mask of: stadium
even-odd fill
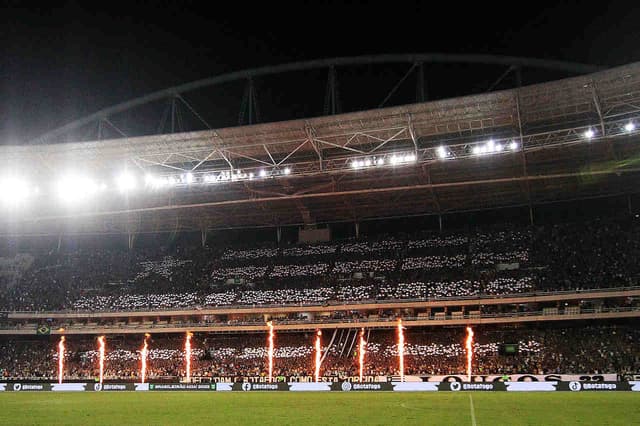
[[[29,144],[0,146],[0,378],[1,423],[8,423],[28,411],[34,424],[136,423],[193,424],[209,421],[274,424],[363,423],[440,424],[632,424],[640,421],[636,391],[640,391],[640,229],[638,188],[640,149],[640,62],[604,69],[587,65],[511,57],[424,54],[336,58],[245,70],[169,88],[98,112],[48,132]],[[326,73],[325,115],[259,123],[255,81],[268,76],[314,70]],[[394,63],[409,69],[377,107],[340,113],[336,69]],[[498,66],[506,70],[486,92],[429,101],[424,95],[422,64],[456,62]],[[195,104],[203,90],[222,84],[246,82],[239,126],[213,128]],[[532,67],[569,75],[523,86],[520,71]],[[384,106],[409,77],[417,79],[415,100]],[[158,105],[165,106],[156,130],[137,128],[136,114],[147,114]]]

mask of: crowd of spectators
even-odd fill
[[[474,230],[437,234],[418,231],[409,235],[387,235],[369,239],[337,241],[312,245],[207,248],[174,246],[127,250],[94,247],[41,252],[3,251],[0,255],[0,310],[90,310],[188,307],[245,304],[317,303],[379,299],[408,299],[474,296],[636,286],[640,275],[640,226],[636,220],[606,220],[533,227]]]
[[[476,374],[637,374],[640,370],[640,329],[635,322],[625,324],[605,323],[596,325],[570,324],[511,328],[483,326],[475,329],[472,371]],[[192,376],[259,376],[265,374],[267,362],[266,334],[246,334],[220,335],[196,333],[192,340]],[[405,330],[405,375],[466,374],[465,328],[422,328]],[[0,343],[0,378],[55,378],[57,374],[57,340],[53,338],[42,341],[22,338],[4,338]],[[274,375],[314,375],[314,333],[276,333],[274,357]],[[322,376],[353,376],[358,374],[358,330],[325,330],[322,343]],[[184,335],[153,335],[149,340],[148,364],[149,378],[181,377],[185,375]],[[105,378],[110,379],[137,379],[140,367],[140,352],[143,336],[106,336]],[[390,376],[398,374],[398,357],[397,334],[388,330],[366,331],[365,375]],[[98,355],[95,337],[69,336],[66,343],[65,362],[65,379],[91,379],[97,376]],[[519,350],[515,355],[502,355],[498,349],[502,343],[516,344]]]

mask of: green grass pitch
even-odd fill
[[[383,392],[341,393],[282,393],[159,392],[137,393],[132,392],[114,393],[51,393],[7,392],[0,395],[0,424],[15,425],[253,425],[475,425],[640,425],[640,394],[631,392],[589,393],[465,393],[390,393]]]

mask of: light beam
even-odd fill
[[[267,326],[269,327],[268,342],[268,371],[269,383],[273,382],[273,365],[274,343],[274,329],[272,321],[268,321]]]
[[[366,350],[366,342],[364,338],[364,328],[362,328],[360,332],[359,347],[359,382],[362,382],[363,377],[364,363],[365,356]]]
[[[64,366],[65,344],[64,345],[65,340],[65,336],[61,336],[60,339],[58,346],[58,383],[62,385],[63,378]]]
[[[467,355],[467,376],[468,382],[471,382],[471,373],[473,354],[473,339],[474,333],[471,327],[466,327],[467,335],[466,341],[465,343]]]
[[[146,333],[145,336],[143,349],[142,347],[141,352],[141,383],[145,383],[145,381],[147,370],[148,347],[148,343],[147,340],[150,336],[150,334]]]
[[[317,333],[315,344],[315,379],[316,383],[319,382],[319,378],[321,361],[321,338],[322,334],[321,330],[318,330]]]
[[[397,327],[398,333],[398,347],[399,365],[400,381],[404,383],[404,343],[405,343],[402,323],[402,319],[398,319],[398,323]]]
[[[191,372],[191,338],[193,335],[193,333],[189,332],[186,333],[185,350],[186,372],[186,380],[188,384],[190,382]]]
[[[103,382],[104,372],[105,348],[105,336],[100,336],[99,338],[98,336],[99,350],[99,382],[101,386]]]

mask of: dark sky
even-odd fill
[[[509,7],[482,2],[470,7],[463,2],[437,2],[450,5],[433,6],[433,2],[372,1],[364,2],[297,2],[295,6],[281,6],[276,2],[211,2],[130,2],[104,2],[99,8],[87,2],[57,2],[42,7],[27,7],[25,2],[3,2],[0,25],[0,144],[21,143],[46,131],[104,108],[151,92],[201,78],[244,69],[319,58],[387,53],[476,53],[544,58],[611,66],[640,61],[640,7],[630,8],[630,2],[556,2],[546,5],[539,2],[514,2]],[[279,119],[278,114],[269,117],[269,107],[278,104],[279,109],[305,108],[301,101],[291,102],[267,81],[257,86],[266,119]],[[215,126],[229,125],[227,116],[239,115],[241,92],[239,97],[230,95],[227,102],[216,100],[220,121],[212,120]],[[349,91],[349,79],[356,80],[360,77],[356,69],[343,75],[341,90],[349,109],[356,109],[357,90]],[[430,83],[433,90],[454,84],[456,77]],[[387,92],[396,83],[391,79],[385,83]],[[500,72],[492,71],[494,79]]]

